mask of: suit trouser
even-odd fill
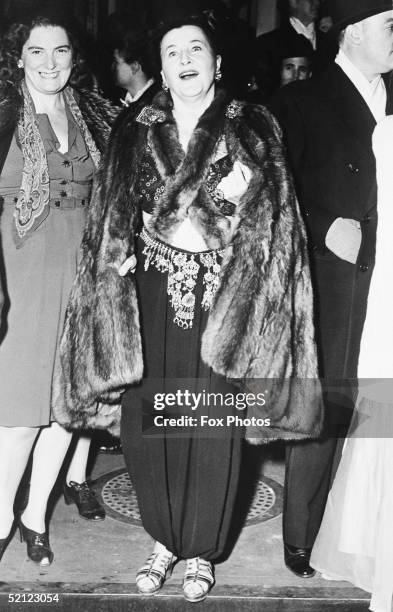
[[[317,340],[320,349],[321,365],[325,390],[325,403],[328,420],[328,437],[320,440],[304,442],[288,445],[286,453],[286,480],[284,498],[283,533],[285,542],[298,547],[312,547],[320,526],[331,481],[334,474],[333,466],[341,454],[336,450],[342,448],[342,442],[338,443],[348,427],[353,406],[353,387],[343,387],[348,379],[355,381],[361,333],[365,317],[368,289],[371,276],[371,269],[366,273],[359,272],[357,267],[340,260],[328,251],[326,256],[321,255],[313,261],[314,287],[316,296],[317,322],[316,326]]]

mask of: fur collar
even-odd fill
[[[165,182],[165,188],[153,215],[149,229],[164,241],[168,241],[188,214],[192,223],[196,225],[202,234],[210,249],[221,248],[227,244],[230,227],[229,221],[215,206],[205,186],[206,180],[219,139],[224,129],[227,100],[224,91],[219,91],[211,105],[201,117],[191,137],[186,155],[179,142],[176,125],[172,113],[168,112],[171,107],[169,95],[162,95],[157,98],[155,108],[162,112],[159,120],[152,123],[149,130],[148,141],[157,168]]]

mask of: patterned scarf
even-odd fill
[[[22,247],[25,242],[42,223],[49,214],[50,180],[46,155],[44,144],[39,129],[37,118],[34,112],[32,99],[25,82],[22,81],[21,88],[24,102],[18,123],[18,135],[21,146],[24,166],[23,168],[21,186],[18,199],[15,206],[14,216],[15,224],[13,235],[17,249]],[[95,167],[98,168],[100,160],[100,154],[95,144],[92,136],[84,120],[70,87],[66,87],[63,92],[65,100],[76,123],[84,139]]]

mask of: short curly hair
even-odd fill
[[[73,58],[73,69],[70,78],[69,83],[80,88],[88,88],[92,79],[92,74],[88,67],[79,41],[74,29],[66,20],[38,16],[25,23],[20,22],[11,24],[3,36],[0,45],[0,82],[9,82],[16,86],[23,79],[24,75],[24,71],[18,65],[18,61],[21,57],[23,47],[29,37],[32,30],[37,27],[61,27],[66,33],[71,47]]]

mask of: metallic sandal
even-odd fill
[[[215,582],[213,568],[211,563],[199,557],[186,560],[186,568],[183,583],[183,591],[185,599],[190,602],[199,602],[205,599]]]
[[[161,589],[166,579],[170,577],[177,559],[173,554],[166,550],[159,552],[153,552],[149,557],[146,562],[138,571],[136,575],[136,585],[139,592],[143,594],[151,594],[155,593]]]

